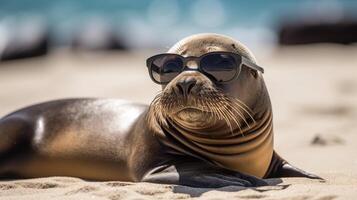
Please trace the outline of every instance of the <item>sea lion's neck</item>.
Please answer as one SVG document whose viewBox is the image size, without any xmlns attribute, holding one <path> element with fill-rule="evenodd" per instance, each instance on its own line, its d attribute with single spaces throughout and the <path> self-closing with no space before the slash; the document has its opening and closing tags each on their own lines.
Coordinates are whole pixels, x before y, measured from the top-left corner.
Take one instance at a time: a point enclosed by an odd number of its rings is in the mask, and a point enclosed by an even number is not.
<svg viewBox="0 0 357 200">
<path fill-rule="evenodd" d="M 214 126 L 204 130 L 199 134 L 197 134 L 198 130 L 191 130 L 183 127 L 171 120 L 168 120 L 168 126 L 163 128 L 163 134 L 161 139 L 164 144 L 172 149 L 172 153 L 179 154 L 190 155 L 210 162 L 216 165 L 229 169 L 245 173 L 259 177 L 263 177 L 270 164 L 271 157 L 273 153 L 273 140 L 272 117 L 271 109 L 269 109 L 260 115 L 261 117 L 250 122 L 249 126 L 246 126 L 241 129 L 237 129 L 232 133 L 230 129 L 226 127 Z"/>
</svg>

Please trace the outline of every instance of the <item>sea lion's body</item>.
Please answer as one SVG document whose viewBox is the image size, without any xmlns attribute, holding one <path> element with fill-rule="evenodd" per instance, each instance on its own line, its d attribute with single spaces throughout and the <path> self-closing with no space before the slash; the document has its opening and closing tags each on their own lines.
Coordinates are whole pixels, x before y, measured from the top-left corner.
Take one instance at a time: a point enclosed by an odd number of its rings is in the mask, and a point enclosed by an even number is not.
<svg viewBox="0 0 357 200">
<path fill-rule="evenodd" d="M 73 176 L 96 180 L 145 181 L 160 183 L 169 183 L 203 187 L 217 187 L 229 185 L 242 185 L 251 186 L 265 184 L 259 178 L 265 178 L 287 176 L 303 176 L 313 178 L 317 177 L 293 167 L 277 155 L 273 150 L 272 112 L 269 97 L 263 81 L 261 75 L 253 74 L 247 70 L 242 70 L 242 77 L 234 83 L 222 86 L 214 86 L 209 79 L 198 72 L 183 72 L 163 88 L 164 95 L 178 95 L 177 98 L 181 98 L 175 91 L 176 85 L 193 78 L 197 84 L 208 88 L 222 87 L 219 89 L 234 97 L 238 95 L 248 108 L 252 108 L 250 119 L 236 119 L 236 125 L 227 126 L 224 120 L 211 119 L 208 112 L 189 109 L 184 109 L 174 113 L 170 113 L 175 107 L 165 110 L 163 106 L 158 114 L 154 103 L 150 106 L 136 104 L 119 100 L 91 99 L 75 99 L 61 100 L 44 103 L 25 108 L 8 115 L 0 120 L 0 177 L 39 177 L 56 175 Z M 183 46 L 179 44 L 175 51 L 180 54 L 196 54 Z M 219 46 L 213 42 L 220 38 L 216 35 L 209 35 L 215 39 L 207 44 Z M 206 90 L 195 85 L 192 94 L 196 91 Z M 215 48 L 203 48 L 202 53 L 210 51 Z M 249 52 L 239 50 L 249 58 Z M 192 120 L 186 116 L 196 116 L 197 120 Z M 244 120 L 245 125 L 241 127 L 239 120 Z M 165 113 L 160 121 L 157 116 Z M 155 101 L 162 106 L 164 102 Z M 203 35 L 203 39 L 207 39 L 207 35 Z M 193 39 L 201 40 L 200 36 Z M 203 120 L 198 118 L 203 115 Z M 249 84 L 244 87 L 243 83 Z"/>
<path fill-rule="evenodd" d="M 6 178 L 13 177 L 23 177 L 27 178 L 53 176 L 72 176 L 95 180 L 141 181 L 150 173 L 165 170 L 179 163 L 187 163 L 187 169 L 198 167 L 201 160 L 192 160 L 192 155 L 185 155 L 159 143 L 167 142 L 167 138 L 161 138 L 154 135 L 147 126 L 146 116 L 148 109 L 147 105 L 131 103 L 123 100 L 107 99 L 64 99 L 34 105 L 17 111 L 6 116 L 0 120 L 0 177 Z M 170 178 L 169 183 L 177 181 Z"/>
<path fill-rule="evenodd" d="M 140 159 L 140 163 L 131 164 L 131 157 L 138 157 L 142 154 L 141 150 L 147 151 L 146 155 L 156 149 L 155 142 L 151 137 L 144 142 L 139 141 L 153 135 L 145 133 L 143 115 L 148 107 L 144 105 L 134 104 L 120 100 L 80 99 L 68 99 L 42 103 L 15 112 L 0 120 L 0 133 L 1 139 L 0 143 L 1 161 L 0 161 L 3 172 L 25 177 L 60 175 L 77 176 L 90 179 L 107 180 L 125 180 L 132 181 L 139 180 L 143 172 L 135 170 L 136 165 L 144 165 L 145 158 Z M 148 145 L 152 149 L 145 149 Z"/>
</svg>

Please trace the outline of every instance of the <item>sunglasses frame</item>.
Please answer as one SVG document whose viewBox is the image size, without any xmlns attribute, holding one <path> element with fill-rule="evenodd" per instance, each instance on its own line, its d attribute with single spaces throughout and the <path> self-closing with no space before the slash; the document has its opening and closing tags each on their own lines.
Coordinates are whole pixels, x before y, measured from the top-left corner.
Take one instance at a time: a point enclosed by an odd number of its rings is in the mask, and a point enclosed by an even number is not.
<svg viewBox="0 0 357 200">
<path fill-rule="evenodd" d="M 146 65 L 147 65 L 149 71 L 150 77 L 155 83 L 162 85 L 168 84 L 171 80 L 167 82 L 160 82 L 155 80 L 153 76 L 152 69 L 152 65 L 156 58 L 161 57 L 166 55 L 170 56 L 174 55 L 181 59 L 183 63 L 183 67 L 179 73 L 183 72 L 184 71 L 198 71 L 203 74 L 207 76 L 213 76 L 210 74 L 201 69 L 200 61 L 206 56 L 216 54 L 220 54 L 232 56 L 236 61 L 238 65 L 236 67 L 236 73 L 233 78 L 227 81 L 217 82 L 220 83 L 228 83 L 233 80 L 237 79 L 240 73 L 242 66 L 245 66 L 251 69 L 264 73 L 264 69 L 261 67 L 252 62 L 248 59 L 236 53 L 223 51 L 216 51 L 214 52 L 210 52 L 202 55 L 198 57 L 194 56 L 191 56 L 185 57 L 179 54 L 167 53 L 158 54 L 148 58 L 146 61 Z M 191 68 L 187 67 L 187 63 L 190 61 L 195 61 L 197 65 L 197 69 L 195 68 Z"/>
</svg>

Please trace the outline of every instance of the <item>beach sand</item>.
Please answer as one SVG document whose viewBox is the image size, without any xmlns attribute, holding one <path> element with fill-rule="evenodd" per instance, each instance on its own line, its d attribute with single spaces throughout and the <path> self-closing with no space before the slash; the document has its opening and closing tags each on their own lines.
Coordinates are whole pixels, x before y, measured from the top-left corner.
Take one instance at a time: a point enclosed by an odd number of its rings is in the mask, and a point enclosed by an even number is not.
<svg viewBox="0 0 357 200">
<path fill-rule="evenodd" d="M 266 72 L 264 75 L 273 105 L 275 138 L 275 148 L 280 155 L 296 166 L 325 178 L 325 182 L 300 178 L 269 179 L 270 186 L 254 188 L 228 187 L 215 189 L 193 188 L 184 186 L 152 184 L 148 183 L 100 182 L 87 181 L 70 177 L 54 177 L 31 179 L 0 181 L 0 199 L 107 199 L 111 200 L 122 199 L 225 199 L 259 199 L 318 200 L 357 199 L 357 46 L 317 45 L 308 47 L 284 48 L 276 49 L 271 52 L 260 51 L 256 55 L 260 65 L 264 67 Z M 64 50 L 58 50 L 51 53 L 48 57 L 0 63 L 0 117 L 19 108 L 36 103 L 54 99 L 74 97 L 94 97 L 117 98 L 149 104 L 161 87 L 151 82 L 144 64 L 151 52 L 128 53 L 77 54 Z"/>
</svg>

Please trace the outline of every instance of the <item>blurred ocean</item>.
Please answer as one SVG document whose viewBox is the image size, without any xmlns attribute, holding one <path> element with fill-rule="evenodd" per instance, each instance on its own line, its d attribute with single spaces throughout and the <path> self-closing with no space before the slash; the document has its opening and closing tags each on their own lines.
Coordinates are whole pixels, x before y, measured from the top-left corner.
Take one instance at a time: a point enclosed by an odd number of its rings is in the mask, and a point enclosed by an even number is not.
<svg viewBox="0 0 357 200">
<path fill-rule="evenodd" d="M 275 44 L 276 38 L 275 30 L 277 25 L 287 17 L 304 18 L 318 20 L 338 20 L 347 13 L 357 13 L 357 1 L 351 0 L 295 0 L 273 1 L 251 0 L 253 1 L 239 0 L 137 0 L 59 0 L 55 1 L 43 0 L 0 0 L 0 24 L 19 22 L 30 20 L 45 24 L 54 38 L 52 42 L 59 46 L 67 44 L 71 35 L 88 23 L 99 27 L 104 26 L 111 27 L 118 34 L 133 48 L 164 48 L 169 46 L 180 38 L 194 33 L 207 32 L 213 32 L 225 34 L 237 38 L 249 46 L 254 46 Z"/>
</svg>

